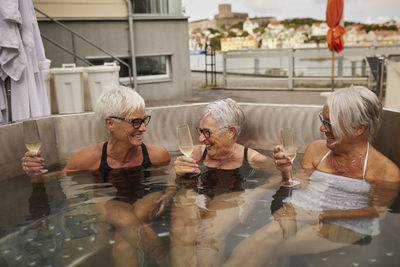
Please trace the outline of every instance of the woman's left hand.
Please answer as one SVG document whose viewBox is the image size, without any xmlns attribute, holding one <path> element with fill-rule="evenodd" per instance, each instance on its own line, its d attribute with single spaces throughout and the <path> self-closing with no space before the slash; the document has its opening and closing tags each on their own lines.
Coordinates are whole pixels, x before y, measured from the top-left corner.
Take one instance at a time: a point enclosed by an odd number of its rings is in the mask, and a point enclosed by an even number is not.
<svg viewBox="0 0 400 267">
<path fill-rule="evenodd" d="M 276 168 L 282 172 L 289 172 L 291 168 L 292 164 L 292 162 L 289 157 L 285 154 L 282 146 L 280 145 L 278 145 L 274 147 L 273 151 L 273 155 L 272 157 L 274 161 Z"/>
</svg>

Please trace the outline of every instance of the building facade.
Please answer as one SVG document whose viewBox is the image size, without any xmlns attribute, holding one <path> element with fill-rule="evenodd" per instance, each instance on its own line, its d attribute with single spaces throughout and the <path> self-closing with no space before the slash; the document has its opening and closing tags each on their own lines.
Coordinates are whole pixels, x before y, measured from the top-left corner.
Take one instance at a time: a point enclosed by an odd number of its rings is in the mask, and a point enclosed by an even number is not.
<svg viewBox="0 0 400 267">
<path fill-rule="evenodd" d="M 33 0 L 35 8 L 62 23 L 72 30 L 131 66 L 135 89 L 147 100 L 158 100 L 180 98 L 191 96 L 190 70 L 188 40 L 188 19 L 181 14 L 181 0 L 87 0 L 83 1 L 65 0 Z M 109 61 L 113 61 L 112 57 L 82 41 L 78 36 L 73 34 L 44 16 L 42 13 L 37 12 L 38 21 L 42 36 L 47 58 L 52 61 L 52 67 L 59 67 L 64 63 L 75 63 L 79 66 L 86 66 L 86 63 L 69 54 L 66 50 L 73 51 L 86 60 L 97 65 Z M 121 64 L 120 76 L 122 81 L 130 81 L 128 68 Z M 54 43 L 62 45 L 65 49 L 58 47 Z"/>
<path fill-rule="evenodd" d="M 234 50 L 239 50 L 254 49 L 258 47 L 258 43 L 256 39 L 252 36 L 249 36 L 245 37 L 227 37 L 221 38 L 221 51 L 224 52 Z"/>
</svg>

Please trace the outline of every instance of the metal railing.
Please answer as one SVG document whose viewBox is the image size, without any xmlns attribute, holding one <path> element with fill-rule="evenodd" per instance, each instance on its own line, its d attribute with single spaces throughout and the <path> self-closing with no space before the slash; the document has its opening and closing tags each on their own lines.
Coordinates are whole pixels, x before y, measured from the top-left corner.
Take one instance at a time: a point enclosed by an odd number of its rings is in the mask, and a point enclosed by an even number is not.
<svg viewBox="0 0 400 267">
<path fill-rule="evenodd" d="M 91 62 L 80 56 L 76 53 L 75 42 L 75 37 L 79 38 L 91 46 L 99 50 L 110 57 L 114 60 L 123 65 L 128 69 L 129 77 L 129 83 L 131 88 L 134 88 L 133 84 L 134 85 L 132 77 L 132 70 L 131 66 L 118 57 L 116 57 L 93 42 L 89 40 L 80 34 L 76 32 L 69 27 L 57 20 L 51 17 L 37 8 L 34 8 L 36 12 L 37 12 L 44 16 L 48 19 L 55 23 L 59 26 L 71 33 L 72 45 L 72 51 L 48 37 L 42 34 L 41 33 L 42 38 L 48 41 L 52 44 L 61 49 L 65 52 L 73 56 L 74 58 L 74 62 L 77 63 L 77 59 L 82 61 L 89 65 L 95 65 L 91 63 Z"/>
<path fill-rule="evenodd" d="M 222 71 L 224 84 L 224 88 L 231 89 L 268 89 L 272 87 L 264 85 L 273 82 L 278 82 L 281 84 L 287 84 L 287 89 L 291 90 L 295 89 L 295 82 L 321 83 L 325 82 L 330 84 L 331 78 L 330 74 L 331 68 L 329 63 L 331 59 L 331 52 L 326 48 L 303 48 L 299 49 L 262 49 L 242 51 L 231 51 L 223 53 L 222 64 Z M 366 47 L 346 47 L 341 53 L 336 55 L 335 80 L 340 84 L 344 82 L 369 84 L 370 78 L 367 69 L 366 58 L 373 56 L 381 56 L 400 55 L 400 45 L 390 45 L 386 46 Z M 319 62 L 326 62 L 326 67 L 320 67 Z M 310 61 L 317 62 L 316 66 L 311 66 Z M 308 66 L 302 67 L 297 66 L 308 63 Z M 360 68 L 356 67 L 360 64 Z"/>
</svg>

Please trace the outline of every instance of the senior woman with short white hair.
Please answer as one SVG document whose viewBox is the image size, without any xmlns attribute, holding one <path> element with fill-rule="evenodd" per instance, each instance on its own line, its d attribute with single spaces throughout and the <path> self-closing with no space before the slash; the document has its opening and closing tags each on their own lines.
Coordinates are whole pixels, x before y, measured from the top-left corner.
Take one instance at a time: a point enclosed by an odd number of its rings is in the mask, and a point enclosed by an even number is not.
<svg viewBox="0 0 400 267">
<path fill-rule="evenodd" d="M 148 225 L 156 216 L 162 212 L 164 206 L 175 192 L 175 187 L 168 187 L 165 192 L 160 190 L 153 192 L 137 192 L 145 177 L 141 170 L 153 166 L 169 165 L 170 156 L 167 150 L 161 146 L 143 143 L 143 136 L 151 117 L 146 113 L 144 100 L 138 93 L 127 87 L 119 86 L 104 91 L 99 98 L 94 111 L 105 124 L 109 132 L 109 140 L 96 145 L 85 147 L 76 153 L 72 157 L 61 172 L 71 172 L 85 170 L 95 171 L 94 176 L 101 176 L 100 182 L 111 182 L 117 190 L 115 197 L 103 197 L 92 199 L 91 211 L 96 213 L 101 221 L 109 223 L 116 229 L 114 237 L 113 254 L 116 266 L 137 266 L 141 259 L 137 251 L 142 250 L 147 251 L 154 257 L 160 266 L 168 266 L 169 258 L 157 235 Z M 22 168 L 29 175 L 33 175 L 39 171 L 44 164 L 40 150 L 37 154 L 33 152 L 26 152 L 22 160 Z M 54 172 L 38 178 L 46 178 L 55 175 L 60 172 Z"/>
<path fill-rule="evenodd" d="M 198 163 L 202 162 L 206 166 L 210 168 L 225 169 L 237 169 L 247 163 L 253 168 L 268 170 L 273 164 L 272 159 L 261 154 L 254 150 L 237 143 L 236 141 L 242 129 L 245 120 L 245 116 L 241 108 L 234 100 L 229 98 L 220 100 L 208 104 L 200 120 L 200 124 L 197 130 L 199 134 L 199 140 L 201 145 L 195 145 L 191 157 L 182 156 L 178 157 L 174 164 L 177 175 L 182 175 L 197 171 L 199 166 Z"/>
<path fill-rule="evenodd" d="M 319 116 L 321 122 L 320 131 L 325 134 L 327 140 L 317 140 L 308 145 L 302 160 L 302 168 L 306 175 L 301 189 L 293 190 L 290 196 L 283 200 L 282 207 L 273 214 L 274 220 L 269 223 L 241 242 L 234 250 L 231 257 L 223 266 L 259 266 L 263 265 L 274 266 L 281 256 L 288 254 L 308 254 L 319 253 L 370 240 L 371 236 L 379 234 L 379 217 L 383 217 L 387 209 L 397 196 L 400 183 L 400 172 L 398 167 L 370 144 L 380 125 L 382 116 L 382 106 L 375 94 L 367 88 L 360 86 L 353 86 L 348 88 L 337 90 L 330 95 Z M 283 176 L 287 176 L 292 164 L 290 160 L 285 154 L 281 146 L 275 146 L 273 156 Z M 296 172 L 296 178 L 302 178 L 302 172 Z"/>
<path fill-rule="evenodd" d="M 172 219 L 170 236 L 171 240 L 171 258 L 173 266 L 220 266 L 223 262 L 224 256 L 225 238 L 238 223 L 243 223 L 253 205 L 246 205 L 247 200 L 254 201 L 266 192 L 266 190 L 255 190 L 248 194 L 244 190 L 243 185 L 247 178 L 253 174 L 253 169 L 274 170 L 274 164 L 271 158 L 261 154 L 236 142 L 244 124 L 245 116 L 240 106 L 233 100 L 228 98 L 208 104 L 200 120 L 200 124 L 198 129 L 200 145 L 196 145 L 190 157 L 181 156 L 176 159 L 174 165 L 177 176 L 178 184 L 184 184 L 175 196 L 172 208 Z M 201 163 L 201 173 L 196 175 L 190 175 L 198 170 Z M 267 183 L 271 188 L 274 183 Z M 189 183 L 191 186 L 184 186 Z"/>
<path fill-rule="evenodd" d="M 74 154 L 62 171 L 96 170 L 100 170 L 104 175 L 113 169 L 141 166 L 146 167 L 163 165 L 168 164 L 170 160 L 170 156 L 167 150 L 162 146 L 147 144 L 143 144 L 143 134 L 147 130 L 146 126 L 150 121 L 150 116 L 146 114 L 144 100 L 138 93 L 131 89 L 123 86 L 119 86 L 103 92 L 95 106 L 95 112 L 104 123 L 109 132 L 109 140 L 93 146 L 86 147 Z M 39 171 L 44 165 L 40 151 L 37 153 L 28 151 L 22 159 L 22 167 L 25 172 L 29 174 Z"/>
</svg>

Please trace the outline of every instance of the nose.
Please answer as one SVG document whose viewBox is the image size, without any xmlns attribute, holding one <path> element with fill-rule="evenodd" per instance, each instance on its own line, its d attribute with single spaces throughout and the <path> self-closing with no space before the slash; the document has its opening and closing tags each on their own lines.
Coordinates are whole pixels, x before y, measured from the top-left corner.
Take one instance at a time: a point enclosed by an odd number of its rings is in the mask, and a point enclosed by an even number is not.
<svg viewBox="0 0 400 267">
<path fill-rule="evenodd" d="M 139 131 L 145 132 L 147 130 L 146 126 L 144 122 L 142 122 L 139 128 Z"/>
<path fill-rule="evenodd" d="M 199 138 L 199 142 L 203 143 L 206 139 L 203 133 L 200 133 Z"/>
<path fill-rule="evenodd" d="M 321 132 L 325 133 L 329 132 L 329 131 L 322 122 L 321 124 L 320 129 Z"/>
</svg>

